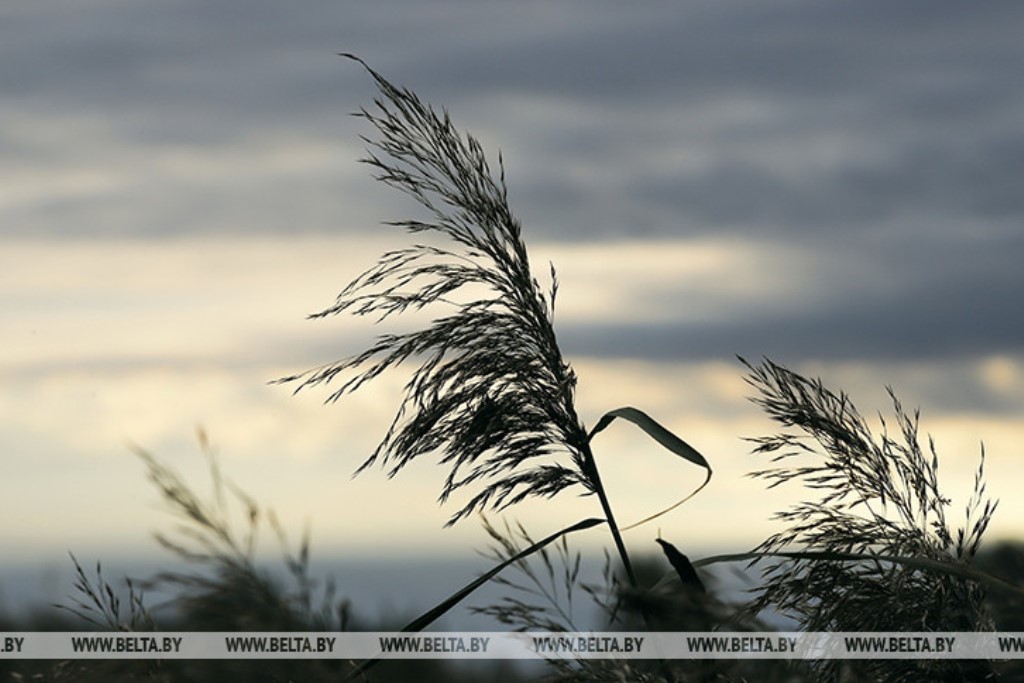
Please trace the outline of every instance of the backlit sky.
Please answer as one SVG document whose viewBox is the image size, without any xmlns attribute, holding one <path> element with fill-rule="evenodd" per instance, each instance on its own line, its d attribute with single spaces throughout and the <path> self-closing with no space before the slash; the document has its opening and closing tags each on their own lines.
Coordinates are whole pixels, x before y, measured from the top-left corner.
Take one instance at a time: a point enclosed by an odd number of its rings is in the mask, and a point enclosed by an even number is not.
<svg viewBox="0 0 1024 683">
<path fill-rule="evenodd" d="M 736 355 L 770 357 L 848 391 L 865 416 L 888 411 L 884 386 L 890 383 L 936 439 L 956 521 L 984 440 L 991 495 L 1002 499 L 991 536 L 1008 537 L 1024 532 L 1024 452 L 1024 191 L 1024 5 L 1012 2 L 650 2 L 638 6 L 602 0 L 547 2 L 327 1 L 41 0 L 0 5 L 0 538 L 7 557 L 29 560 L 151 551 L 150 531 L 170 524 L 128 446 L 143 446 L 205 488 L 195 428 L 203 426 L 217 446 L 226 474 L 276 512 L 296 537 L 308 520 L 315 549 L 374 556 L 465 551 L 484 545 L 476 522 L 441 529 L 451 510 L 435 505 L 444 473 L 424 461 L 390 481 L 377 470 L 349 479 L 386 427 L 400 398 L 401 376 L 390 377 L 331 407 L 316 390 L 296 396 L 267 381 L 358 351 L 373 331 L 351 318 L 305 321 L 402 234 L 379 223 L 416 215 L 410 202 L 374 184 L 360 158 L 367 126 L 347 114 L 372 101 L 374 84 L 364 71 L 334 53 L 353 51 L 392 81 L 412 88 L 505 158 L 511 200 L 540 275 L 553 260 L 561 283 L 556 328 L 580 379 L 579 412 L 592 425 L 604 411 L 626 404 L 643 408 L 703 451 L 717 471 L 710 486 L 686 506 L 626 539 L 647 550 L 658 531 L 683 548 L 744 551 L 774 529 L 766 518 L 790 498 L 742 477 L 757 464 L 742 439 L 773 428 L 749 402 Z M 627 427 L 613 427 L 595 446 L 621 520 L 637 519 L 693 490 L 703 474 L 663 453 Z M 538 536 L 599 512 L 596 500 L 561 498 L 522 505 L 515 512 Z M 607 541 L 597 529 L 580 541 L 595 546 Z"/>
</svg>

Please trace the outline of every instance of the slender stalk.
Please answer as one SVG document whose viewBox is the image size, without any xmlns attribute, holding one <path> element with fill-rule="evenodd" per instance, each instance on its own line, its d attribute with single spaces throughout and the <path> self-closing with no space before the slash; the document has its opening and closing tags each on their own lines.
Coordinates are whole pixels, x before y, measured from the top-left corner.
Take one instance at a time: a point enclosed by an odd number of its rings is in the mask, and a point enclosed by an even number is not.
<svg viewBox="0 0 1024 683">
<path fill-rule="evenodd" d="M 614 411 L 602 419 L 595 428 L 579 442 L 578 452 L 581 457 L 579 464 L 581 473 L 586 480 L 588 488 L 597 494 L 630 586 L 635 591 L 639 591 L 640 587 L 618 525 L 616 521 L 590 445 L 590 439 L 605 427 L 614 417 L 623 416 L 619 411 Z M 676 678 L 668 661 L 663 659 L 658 663 L 665 681 L 669 683 L 676 683 Z M 639 606 L 639 612 L 647 632 L 652 630 L 652 620 L 646 606 L 641 602 Z M 568 406 L 575 421 L 579 424 L 570 400 Z M 631 417 L 626 419 L 636 420 L 635 409 L 629 409 Z M 653 427 L 649 425 L 643 429 L 661 429 L 660 426 Z M 674 445 L 669 448 L 678 453 L 678 446 Z M 660 442 L 664 443 L 665 437 L 661 435 Z M 703 456 L 696 455 L 703 462 Z"/>
<path fill-rule="evenodd" d="M 583 459 L 582 468 L 584 475 L 588 477 L 592 486 L 599 499 L 615 544 L 632 589 L 639 590 L 639 585 L 627 550 L 623 540 L 599 473 L 589 441 L 584 441 L 582 449 Z M 667 661 L 661 659 L 659 664 L 666 681 L 670 683 L 675 683 L 676 679 Z M 640 614 L 647 630 L 651 631 L 652 623 L 646 607 L 641 602 L 640 609 Z"/>
<path fill-rule="evenodd" d="M 631 587 L 637 590 L 638 584 L 632 565 L 604 487 L 589 443 L 585 443 L 583 447 L 583 471 L 590 481 L 593 489 L 599 500 L 610 530 L 620 558 L 622 562 Z"/>
</svg>

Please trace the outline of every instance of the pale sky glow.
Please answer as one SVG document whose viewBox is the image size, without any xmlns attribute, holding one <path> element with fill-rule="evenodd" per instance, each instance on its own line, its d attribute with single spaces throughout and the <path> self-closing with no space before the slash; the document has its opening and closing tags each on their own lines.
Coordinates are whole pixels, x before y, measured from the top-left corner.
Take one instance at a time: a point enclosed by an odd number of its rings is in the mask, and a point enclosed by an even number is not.
<svg viewBox="0 0 1024 683">
<path fill-rule="evenodd" d="M 202 489 L 207 482 L 194 431 L 202 425 L 218 447 L 226 473 L 292 525 L 296 535 L 308 519 L 323 549 L 374 554 L 434 553 L 484 544 L 483 532 L 472 521 L 452 530 L 440 529 L 450 511 L 434 505 L 443 475 L 426 462 L 389 481 L 376 469 L 352 481 L 349 476 L 385 429 L 401 393 L 399 372 L 332 406 L 320 405 L 327 393 L 313 389 L 297 396 L 266 381 L 355 350 L 371 331 L 352 317 L 307 322 L 303 314 L 329 302 L 342 284 L 388 244 L 332 239 L 234 241 L 191 239 L 173 243 L 69 244 L 13 243 L 6 249 L 1 298 L 11 304 L 0 322 L 9 350 L 2 367 L 5 463 L 14 476 L 4 477 L 3 499 L 25 515 L 3 517 L 0 531 L 20 557 L 61 554 L 66 549 L 152 549 L 147 534 L 168 524 L 127 445 L 142 446 L 182 471 Z M 717 475 L 706 492 L 650 528 L 629 532 L 638 542 L 657 531 L 673 533 L 695 547 L 740 551 L 772 529 L 765 518 L 790 497 L 764 494 L 760 485 L 743 477 L 755 464 L 740 437 L 761 435 L 772 426 L 744 399 L 749 393 L 737 362 L 682 363 L 571 357 L 580 377 L 580 414 L 591 424 L 606 410 L 623 405 L 642 407 L 706 453 Z M 882 386 L 893 382 L 907 403 L 924 405 L 924 427 L 936 436 L 952 493 L 967 494 L 981 439 L 987 441 L 991 493 L 1003 499 L 993 534 L 1018 535 L 1024 508 L 1011 493 L 1024 483 L 1014 452 L 1022 432 L 1017 418 L 928 398 L 953 381 L 968 395 L 988 394 L 995 404 L 1024 406 L 1020 361 L 999 355 L 974 363 L 810 364 L 807 371 L 824 374 L 852 394 L 864 413 L 888 409 Z M 638 319 L 691 315 L 689 307 L 668 306 L 670 289 L 685 303 L 700 278 L 704 297 L 733 304 L 737 316 L 753 301 L 769 307 L 778 297 L 744 284 L 744 249 L 725 245 L 660 242 L 573 248 L 541 242 L 535 252 L 562 265 L 558 321 L 587 323 L 604 317 Z M 702 480 L 702 472 L 668 455 L 628 425 L 604 432 L 596 447 L 622 522 L 634 521 L 681 498 Z M 594 499 L 568 499 L 522 505 L 514 515 L 542 533 L 598 511 Z M 646 287 L 656 294 L 636 312 L 630 301 L 644 299 Z M 737 525 L 737 500 L 753 514 Z M 591 532 L 580 542 L 601 545 L 604 537 Z M 38 263 L 49 263 L 51 277 L 42 277 Z M 24 519 L 34 520 L 27 535 Z"/>
<path fill-rule="evenodd" d="M 773 425 L 750 403 L 737 353 L 756 361 L 762 354 L 847 392 L 866 418 L 890 414 L 885 385 L 922 413 L 922 432 L 934 434 L 957 524 L 985 441 L 990 496 L 1002 499 L 989 538 L 1024 537 L 1024 450 L 1024 193 L 1023 6 L 1015 3 L 909 3 L 929 17 L 884 2 L 652 3 L 641 10 L 605 0 L 505 3 L 393 0 L 361 4 L 305 0 L 294 3 L 98 0 L 42 1 L 0 7 L 0 539 L 8 562 L 64 564 L 68 549 L 85 559 L 156 553 L 150 532 L 170 526 L 130 446 L 146 448 L 201 488 L 208 485 L 195 431 L 202 425 L 216 446 L 226 475 L 277 512 L 294 539 L 310 523 L 315 552 L 367 557 L 470 554 L 487 543 L 476 522 L 441 528 L 459 504 L 436 505 L 445 473 L 425 460 L 390 480 L 378 469 L 350 477 L 383 434 L 401 398 L 402 373 L 388 375 L 335 405 L 323 406 L 329 388 L 292 392 L 269 381 L 361 351 L 376 331 L 352 316 L 307 321 L 385 250 L 407 244 L 406 236 L 380 222 L 421 216 L 410 201 L 373 181 L 362 157 L 366 122 L 347 115 L 375 97 L 370 76 L 335 52 L 354 51 L 388 78 L 449 111 L 456 126 L 477 136 L 493 161 L 502 150 L 512 209 L 521 221 L 534 272 L 546 287 L 550 260 L 560 281 L 555 330 L 579 377 L 578 413 L 591 426 L 607 410 L 631 404 L 646 411 L 706 454 L 716 473 L 708 488 L 676 512 L 626 535 L 643 552 L 659 532 L 692 555 L 747 550 L 775 529 L 768 517 L 801 492 L 771 491 L 743 475 L 759 466 L 742 438 L 767 434 Z M 691 492 L 704 472 L 667 454 L 629 425 L 614 425 L 596 441 L 597 458 L 621 523 L 633 522 Z M 525 503 L 513 512 L 537 537 L 601 511 L 596 499 L 569 496 Z M 592 530 L 578 538 L 590 550 L 608 546 L 607 532 Z"/>
</svg>

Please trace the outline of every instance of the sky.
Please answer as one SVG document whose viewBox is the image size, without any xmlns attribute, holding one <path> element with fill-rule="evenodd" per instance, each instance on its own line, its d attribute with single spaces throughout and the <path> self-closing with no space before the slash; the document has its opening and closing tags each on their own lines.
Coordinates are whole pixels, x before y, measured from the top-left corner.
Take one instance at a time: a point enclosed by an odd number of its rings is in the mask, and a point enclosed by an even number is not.
<svg viewBox="0 0 1024 683">
<path fill-rule="evenodd" d="M 773 425 L 751 404 L 738 356 L 771 358 L 847 391 L 865 416 L 890 412 L 885 386 L 922 411 L 922 430 L 934 434 L 956 523 L 984 442 L 990 495 L 1001 500 L 990 536 L 1005 539 L 1024 534 L 1022 448 L 1024 440 L 1024 192 L 1023 5 L 1011 2 L 652 2 L 637 6 L 602 0 L 521 3 L 389 0 L 374 3 L 156 0 L 41 0 L 0 5 L 0 533 L 9 562 L 62 561 L 69 550 L 84 559 L 157 553 L 149 533 L 173 525 L 132 449 L 146 449 L 205 493 L 211 488 L 196 431 L 205 431 L 227 477 L 276 512 L 294 543 L 308 525 L 315 549 L 365 558 L 469 553 L 487 544 L 477 521 L 441 528 L 455 508 L 436 505 L 445 473 L 430 462 L 418 463 L 390 480 L 378 469 L 350 477 L 385 431 L 401 397 L 402 376 L 388 376 L 341 402 L 325 406 L 326 391 L 292 392 L 270 381 L 362 350 L 376 331 L 353 317 L 307 321 L 385 249 L 406 243 L 402 233 L 381 223 L 417 215 L 412 203 L 373 181 L 361 158 L 368 126 L 350 113 L 373 103 L 373 79 L 337 52 L 355 52 L 391 81 L 411 88 L 504 159 L 511 202 L 541 280 L 551 260 L 561 280 L 555 330 L 579 377 L 578 410 L 588 425 L 619 405 L 642 408 L 702 451 L 716 470 L 710 486 L 681 509 L 627 535 L 627 543 L 649 551 L 658 532 L 692 555 L 749 549 L 776 528 L 769 518 L 801 492 L 772 491 L 743 475 L 760 465 L 743 438 L 771 433 Z M 625 426 L 613 426 L 594 447 L 620 521 L 639 519 L 693 491 L 704 475 Z M 594 499 L 561 498 L 524 504 L 512 512 L 538 536 L 600 512 Z M 579 536 L 581 547 L 605 547 L 609 540 L 598 529 Z"/>
</svg>

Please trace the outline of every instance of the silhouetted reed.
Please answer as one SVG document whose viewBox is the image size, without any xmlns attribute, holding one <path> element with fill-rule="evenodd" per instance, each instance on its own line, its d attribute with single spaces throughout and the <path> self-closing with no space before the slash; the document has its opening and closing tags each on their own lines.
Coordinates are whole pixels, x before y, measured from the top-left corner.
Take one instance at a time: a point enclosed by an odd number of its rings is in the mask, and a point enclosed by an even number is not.
<svg viewBox="0 0 1024 683">
<path fill-rule="evenodd" d="M 575 410 L 576 376 L 560 351 L 552 322 L 558 284 L 552 265 L 550 288 L 546 293 L 532 273 L 520 225 L 508 205 L 503 165 L 499 154 L 497 175 L 493 172 L 479 143 L 472 136 L 459 134 L 447 113 L 439 114 L 411 91 L 395 86 L 364 64 L 380 90 L 375 109 L 357 113 L 376 129 L 378 138 L 364 138 L 371 150 L 363 161 L 375 169 L 376 179 L 413 197 L 431 218 L 390 223 L 412 233 L 445 237 L 449 245 L 435 246 L 419 243 L 387 253 L 339 294 L 334 305 L 312 316 L 318 318 L 348 311 L 384 319 L 411 309 L 444 312 L 423 329 L 403 334 L 384 334 L 363 353 L 280 381 L 299 382 L 296 390 L 337 380 L 342 382 L 327 399 L 332 402 L 396 365 L 412 360 L 416 367 L 405 389 L 405 397 L 383 440 L 357 471 L 380 462 L 392 477 L 420 455 L 435 454 L 449 471 L 440 495 L 441 503 L 464 486 L 480 487 L 448 521 L 451 525 L 475 511 L 507 509 L 529 497 L 550 498 L 574 486 L 597 496 L 630 582 L 634 579 L 629 558 L 604 489 L 590 445 L 590 438 L 618 416 L 634 422 L 672 451 L 710 470 L 702 456 L 640 411 L 630 408 L 609 412 L 589 435 Z"/>
<path fill-rule="evenodd" d="M 749 368 L 748 382 L 759 392 L 753 400 L 781 426 L 797 430 L 752 439 L 757 454 L 771 455 L 775 467 L 752 473 L 773 487 L 799 483 L 814 496 L 774 515 L 788 527 L 768 538 L 753 552 L 768 555 L 797 551 L 791 556 L 773 561 L 764 571 L 765 583 L 751 609 L 775 608 L 797 619 L 803 629 L 810 631 L 928 631 L 951 632 L 990 630 L 994 627 L 985 609 L 983 586 L 963 575 L 970 568 L 997 505 L 985 497 L 983 448 L 963 526 L 953 531 L 945 513 L 951 502 L 939 487 L 939 459 L 931 437 L 926 453 L 919 441 L 919 412 L 908 415 L 890 387 L 897 433 L 892 434 L 881 416 L 882 433 L 875 436 L 846 394 L 829 391 L 820 380 L 811 380 L 768 360 Z M 858 666 L 887 680 L 954 680 L 979 668 L 942 660 L 909 661 L 880 661 Z M 823 680 L 834 680 L 847 664 L 834 659 L 817 665 Z"/>
<path fill-rule="evenodd" d="M 747 367 L 756 403 L 784 428 L 781 433 L 753 439 L 756 454 L 771 455 L 776 466 L 753 473 L 772 487 L 800 482 L 813 494 L 775 517 L 788 526 L 750 552 L 691 560 L 667 540 L 657 539 L 666 560 L 656 570 L 633 568 L 591 450 L 593 439 L 617 418 L 634 424 L 673 453 L 705 469 L 709 480 L 712 468 L 700 453 L 635 407 L 611 409 L 588 431 L 575 408 L 576 376 L 558 346 L 553 322 L 558 282 L 552 265 L 547 290 L 532 273 L 520 224 L 510 210 L 501 156 L 495 173 L 475 138 L 458 133 L 446 112 L 441 113 L 363 64 L 379 88 L 374 108 L 357 112 L 375 130 L 366 159 L 378 180 L 416 199 L 428 217 L 391 223 L 423 240 L 387 253 L 343 289 L 332 306 L 310 317 L 320 318 L 346 312 L 385 320 L 411 310 L 433 313 L 431 323 L 413 332 L 380 335 L 363 353 L 279 380 L 303 388 L 328 384 L 333 402 L 402 363 L 413 366 L 400 407 L 377 447 L 356 468 L 357 473 L 379 463 L 392 477 L 416 459 L 433 454 L 447 471 L 439 498 L 442 504 L 458 493 L 469 497 L 448 519 L 449 526 L 477 512 L 504 511 L 531 498 L 551 498 L 571 489 L 598 498 L 603 516 L 570 523 L 536 542 L 523 526 L 484 526 L 492 538 L 494 567 L 403 627 L 404 632 L 424 629 L 488 581 L 496 580 L 513 594 L 477 610 L 517 629 L 576 630 L 573 591 L 583 590 L 614 624 L 627 629 L 695 630 L 768 628 L 756 616 L 769 608 L 785 613 L 810 631 L 968 631 L 992 628 L 984 603 L 984 586 L 1020 597 L 1024 589 L 975 567 L 974 558 L 996 506 L 985 497 L 983 452 L 963 527 L 953 530 L 945 515 L 950 502 L 938 485 L 939 458 L 930 439 L 926 453 L 918 441 L 918 413 L 908 414 L 893 393 L 896 433 L 873 434 L 848 398 L 769 360 Z M 181 523 L 175 535 L 158 534 L 157 541 L 192 569 L 160 573 L 155 583 L 178 590 L 174 601 L 196 630 L 310 630 L 350 628 L 346 602 L 337 600 L 332 584 L 319 585 L 310 578 L 308 535 L 293 555 L 273 515 L 223 478 L 211 454 L 214 497 L 207 501 L 151 455 L 139 450 L 150 478 Z M 755 666 L 747 662 L 557 662 L 556 674 L 571 680 L 683 680 L 804 679 L 950 680 L 989 674 L 987 665 L 933 660 Z M 128 616 L 98 570 L 93 583 L 75 560 L 80 598 L 69 611 L 112 629 L 155 626 L 131 586 Z M 766 562 L 763 585 L 746 611 L 724 604 L 704 566 L 737 561 Z M 618 566 L 607 552 L 603 585 L 584 584 L 580 579 L 580 555 L 570 552 L 568 534 L 607 523 L 616 549 Z M 290 583 L 287 588 L 257 568 L 253 560 L 258 527 L 265 519 L 281 536 Z M 239 533 L 225 515 L 228 493 L 242 507 L 245 531 Z M 376 660 L 329 670 L 363 678 Z M 500 574 L 511 566 L 521 574 L 518 582 Z M 311 680 L 326 673 L 313 667 Z"/>
</svg>

